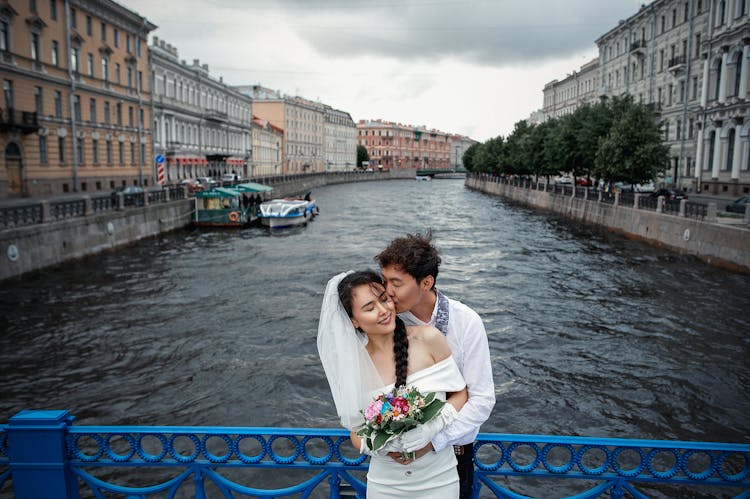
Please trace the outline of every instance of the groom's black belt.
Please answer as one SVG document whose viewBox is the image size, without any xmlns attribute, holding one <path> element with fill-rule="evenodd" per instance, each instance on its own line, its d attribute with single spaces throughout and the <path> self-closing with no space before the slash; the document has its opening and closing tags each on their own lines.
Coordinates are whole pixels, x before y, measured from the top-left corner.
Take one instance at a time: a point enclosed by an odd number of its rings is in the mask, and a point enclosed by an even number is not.
<svg viewBox="0 0 750 499">
<path fill-rule="evenodd" d="M 469 443 L 471 444 L 461 445 L 453 445 L 453 447 L 455 455 L 463 455 L 472 452 L 473 448 L 473 444 Z"/>
</svg>

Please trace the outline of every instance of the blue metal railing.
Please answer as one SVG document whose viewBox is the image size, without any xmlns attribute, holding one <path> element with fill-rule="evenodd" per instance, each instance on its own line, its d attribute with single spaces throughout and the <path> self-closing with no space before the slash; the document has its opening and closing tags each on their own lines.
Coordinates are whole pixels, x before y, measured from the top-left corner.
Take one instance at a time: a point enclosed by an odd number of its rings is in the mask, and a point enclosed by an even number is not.
<svg viewBox="0 0 750 499">
<path fill-rule="evenodd" d="M 350 446 L 347 431 L 339 429 L 210 427 L 72 426 L 73 417 L 66 411 L 22 411 L 0 427 L 0 494 L 12 486 L 15 499 L 44 497 L 54 499 L 80 498 L 81 493 L 103 499 L 113 494 L 141 499 L 189 493 L 190 497 L 205 498 L 208 490 L 217 490 L 230 499 L 237 494 L 255 497 L 320 496 L 335 498 L 344 494 L 364 498 L 366 487 L 363 477 L 369 463 Z M 681 497 L 691 488 L 710 489 L 725 497 L 750 498 L 750 445 L 742 444 L 497 434 L 480 434 L 475 443 L 475 477 L 473 497 L 527 498 L 514 491 L 508 479 L 566 479 L 574 491 L 570 498 L 623 497 L 648 498 L 644 490 L 664 486 L 679 487 Z M 128 479 L 134 475 L 152 480 L 150 485 L 133 485 Z M 246 484 L 250 468 L 256 470 L 255 481 Z"/>
</svg>

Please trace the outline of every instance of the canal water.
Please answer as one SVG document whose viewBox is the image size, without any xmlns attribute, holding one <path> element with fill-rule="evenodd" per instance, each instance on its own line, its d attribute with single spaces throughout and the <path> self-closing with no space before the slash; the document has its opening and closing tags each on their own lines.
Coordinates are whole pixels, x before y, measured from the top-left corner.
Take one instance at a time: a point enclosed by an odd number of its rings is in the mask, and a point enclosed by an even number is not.
<svg viewBox="0 0 750 499">
<path fill-rule="evenodd" d="M 465 188 L 462 180 L 400 180 L 328 186 L 315 191 L 321 215 L 305 227 L 273 233 L 259 227 L 237 231 L 183 230 L 3 283 L 0 289 L 0 378 L 2 382 L 0 421 L 23 409 L 69 409 L 79 424 L 108 424 L 338 427 L 335 411 L 316 350 L 317 321 L 326 280 L 339 271 L 376 266 L 373 257 L 393 237 L 431 229 L 443 258 L 438 285 L 448 295 L 473 307 L 484 320 L 489 338 L 497 397 L 496 409 L 482 430 L 488 432 L 717 441 L 750 443 L 750 291 L 748 276 L 709 266 L 697 260 L 505 202 Z"/>
</svg>

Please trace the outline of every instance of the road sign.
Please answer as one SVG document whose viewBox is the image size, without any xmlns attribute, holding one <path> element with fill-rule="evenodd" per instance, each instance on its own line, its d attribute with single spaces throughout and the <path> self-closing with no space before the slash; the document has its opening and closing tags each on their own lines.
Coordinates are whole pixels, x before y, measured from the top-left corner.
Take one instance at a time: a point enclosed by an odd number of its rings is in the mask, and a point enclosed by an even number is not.
<svg viewBox="0 0 750 499">
<path fill-rule="evenodd" d="M 155 160 L 157 164 L 161 164 L 165 162 L 165 158 L 164 155 L 160 154 L 158 154 L 157 156 L 156 154 Z"/>
</svg>

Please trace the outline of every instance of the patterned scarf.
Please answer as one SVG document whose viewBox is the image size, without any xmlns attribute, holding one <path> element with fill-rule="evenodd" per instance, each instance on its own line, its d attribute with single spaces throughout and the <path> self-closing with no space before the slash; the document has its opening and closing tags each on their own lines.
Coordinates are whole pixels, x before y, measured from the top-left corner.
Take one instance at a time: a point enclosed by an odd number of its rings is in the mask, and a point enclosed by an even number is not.
<svg viewBox="0 0 750 499">
<path fill-rule="evenodd" d="M 448 331 L 449 313 L 449 306 L 448 299 L 440 292 L 436 289 L 437 299 L 437 309 L 435 323 L 435 327 L 439 330 L 446 336 Z"/>
</svg>

